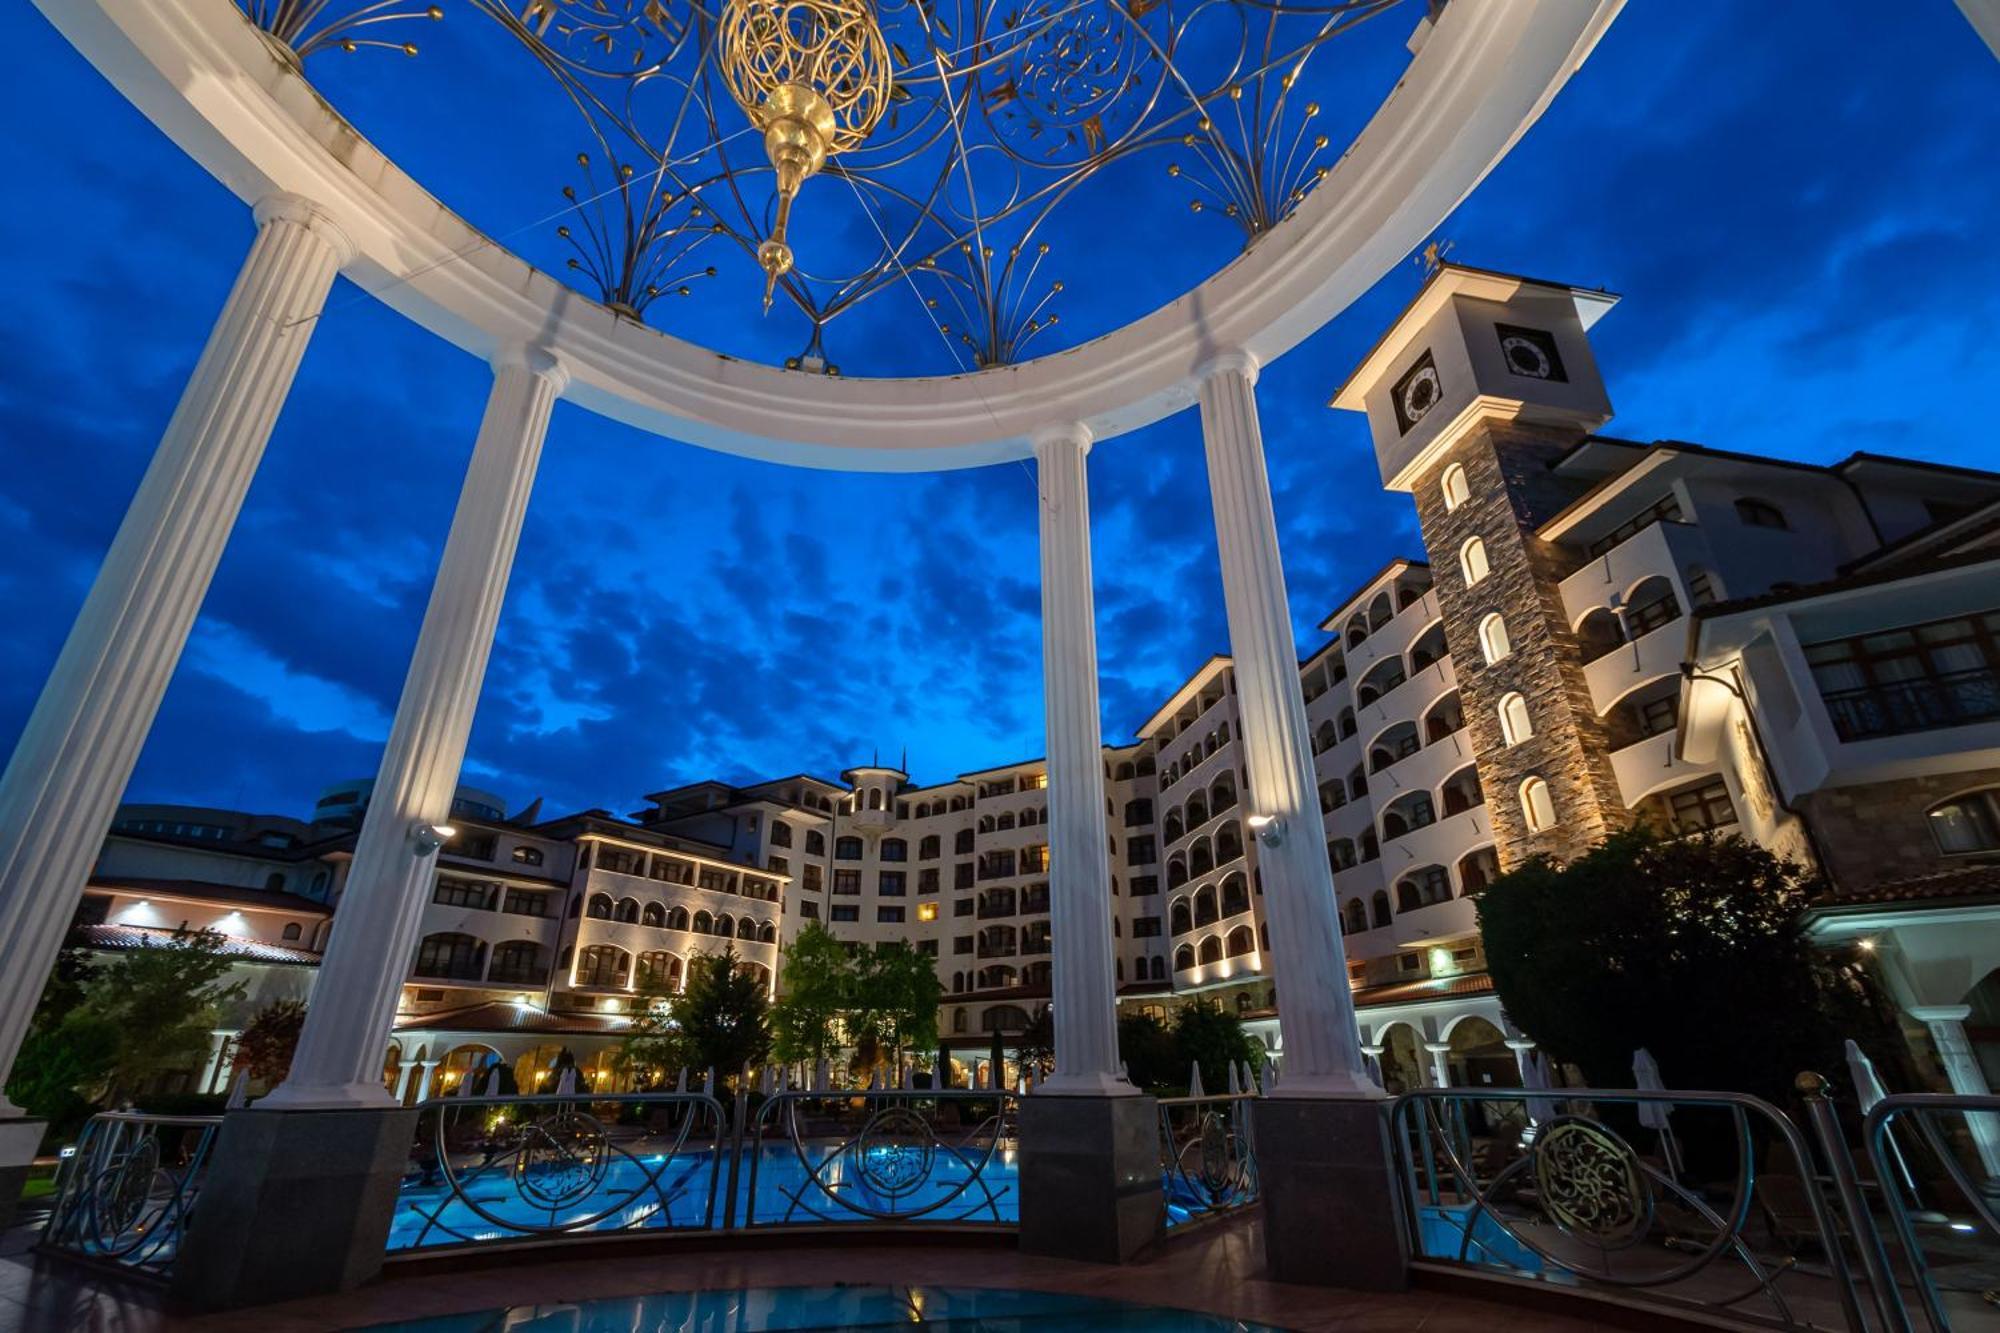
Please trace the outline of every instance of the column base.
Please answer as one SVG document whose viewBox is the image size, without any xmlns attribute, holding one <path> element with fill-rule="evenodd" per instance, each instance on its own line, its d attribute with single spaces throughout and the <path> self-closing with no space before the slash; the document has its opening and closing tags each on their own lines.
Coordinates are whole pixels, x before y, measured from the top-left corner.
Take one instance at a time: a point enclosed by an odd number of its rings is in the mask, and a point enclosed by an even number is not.
<svg viewBox="0 0 2000 1333">
<path fill-rule="evenodd" d="M 400 1182 L 408 1164 L 418 1113 L 413 1109 L 284 1112 L 257 1108 L 227 1113 L 175 1264 L 173 1287 L 175 1296 L 197 1310 L 230 1309 L 352 1289 L 380 1273 Z"/>
<path fill-rule="evenodd" d="M 20 1199 L 47 1128 L 47 1121 L 27 1118 L 0 1119 L 0 1229 L 11 1226 L 17 1214 Z"/>
<path fill-rule="evenodd" d="M 1402 1201 L 1393 1170 L 1389 1135 L 1380 1094 L 1373 1098 L 1309 1100 L 1297 1097 L 1257 1099 L 1252 1106 L 1264 1222 L 1262 1230 L 1269 1278 L 1281 1282 L 1387 1291 L 1404 1290 L 1408 1283 L 1408 1234 Z"/>
<path fill-rule="evenodd" d="M 1112 1264 L 1125 1262 L 1160 1234 L 1164 1218 L 1156 1101 L 1151 1096 L 1035 1096 L 1023 1098 L 1019 1111 L 1020 1248 L 1023 1252 Z"/>
</svg>

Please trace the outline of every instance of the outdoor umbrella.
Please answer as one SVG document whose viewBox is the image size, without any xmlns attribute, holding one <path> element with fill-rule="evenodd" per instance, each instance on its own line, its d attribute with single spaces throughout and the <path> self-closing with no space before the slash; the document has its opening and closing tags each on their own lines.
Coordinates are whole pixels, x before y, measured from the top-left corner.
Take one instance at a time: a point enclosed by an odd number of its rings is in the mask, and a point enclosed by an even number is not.
<svg viewBox="0 0 2000 1333">
<path fill-rule="evenodd" d="M 1861 1113 L 1865 1117 L 1887 1094 L 1871 1060 L 1852 1038 L 1845 1041 L 1845 1059 L 1855 1087 Z M 1920 1200 L 1913 1177 L 1899 1145 L 1892 1132 L 1886 1140 L 1900 1175 L 1912 1198 Z M 1939 1215 L 1919 1212 L 1912 1215 L 1925 1220 L 1942 1220 Z"/>
<path fill-rule="evenodd" d="M 1677 1177 L 1681 1172 L 1678 1147 L 1670 1126 L 1672 1106 L 1667 1102 L 1642 1101 L 1637 1105 L 1638 1117 L 1642 1125 L 1653 1130 L 1658 1134 L 1664 1159 L 1670 1173 Z M 1656 1060 L 1643 1046 L 1635 1051 L 1632 1065 L 1636 1090 L 1661 1093 L 1666 1090 Z"/>
<path fill-rule="evenodd" d="M 1522 1068 L 1524 1087 L 1530 1091 L 1549 1091 L 1552 1087 L 1545 1061 L 1539 1048 L 1528 1052 Z M 1530 1097 L 1526 1100 L 1529 1118 L 1537 1125 L 1545 1123 L 1556 1116 L 1555 1102 L 1551 1099 Z"/>
</svg>

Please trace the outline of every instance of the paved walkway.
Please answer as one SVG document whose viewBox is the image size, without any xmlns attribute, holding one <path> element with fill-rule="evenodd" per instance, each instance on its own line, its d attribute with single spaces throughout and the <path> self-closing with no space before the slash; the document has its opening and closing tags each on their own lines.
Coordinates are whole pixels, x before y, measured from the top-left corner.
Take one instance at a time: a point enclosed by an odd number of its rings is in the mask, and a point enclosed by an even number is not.
<svg viewBox="0 0 2000 1333">
<path fill-rule="evenodd" d="M 199 1318 L 170 1316 L 153 1289 L 42 1260 L 27 1252 L 33 1232 L 16 1228 L 0 1246 L 0 1333 L 152 1333 L 175 1330 L 258 1330 L 262 1333 L 312 1333 L 438 1315 L 664 1291 L 842 1283 L 1026 1288 L 1188 1308 L 1299 1331 L 1463 1333 L 1584 1333 L 1607 1324 L 1425 1290 L 1382 1296 L 1279 1284 L 1263 1280 L 1258 1218 L 1248 1216 L 1163 1243 L 1138 1264 L 1116 1267 L 1021 1255 L 1010 1247 L 929 1244 L 801 1245 L 770 1244 L 727 1249 L 646 1250 L 606 1257 L 524 1258 L 462 1271 L 393 1270 L 380 1281 L 354 1293 Z"/>
</svg>

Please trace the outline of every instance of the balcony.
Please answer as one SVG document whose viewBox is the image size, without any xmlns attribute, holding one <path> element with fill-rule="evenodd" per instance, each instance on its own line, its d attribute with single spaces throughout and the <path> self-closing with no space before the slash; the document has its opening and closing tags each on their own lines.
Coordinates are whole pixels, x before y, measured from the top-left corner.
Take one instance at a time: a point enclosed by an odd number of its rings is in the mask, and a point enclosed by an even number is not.
<svg viewBox="0 0 2000 1333">
<path fill-rule="evenodd" d="M 1700 526 L 1682 521 L 1659 521 L 1649 525 L 1606 553 L 1590 559 L 1560 583 L 1559 591 L 1565 615 L 1575 625 L 1590 610 L 1608 604 L 1613 594 L 1622 594 L 1650 575 L 1666 575 L 1683 604 L 1688 600 L 1680 570 L 1693 565 L 1711 565 L 1706 538 Z"/>
<path fill-rule="evenodd" d="M 1840 741 L 1847 742 L 1926 731 L 2000 719 L 2000 667 L 1983 666 L 1920 679 L 1826 692 L 1821 695 Z"/>
<path fill-rule="evenodd" d="M 1675 753 L 1675 731 L 1670 727 L 1664 731 L 1616 750 L 1610 756 L 1614 776 L 1618 784 L 1621 799 L 1627 808 L 1633 808 L 1650 795 L 1711 770 L 1708 766 L 1689 764 Z"/>
<path fill-rule="evenodd" d="M 1584 674 L 1593 706 L 1601 717 L 1634 688 L 1663 677 L 1678 675 L 1687 640 L 1687 620 L 1684 614 L 1634 640 L 1619 645 L 1608 653 L 1586 664 Z"/>
</svg>

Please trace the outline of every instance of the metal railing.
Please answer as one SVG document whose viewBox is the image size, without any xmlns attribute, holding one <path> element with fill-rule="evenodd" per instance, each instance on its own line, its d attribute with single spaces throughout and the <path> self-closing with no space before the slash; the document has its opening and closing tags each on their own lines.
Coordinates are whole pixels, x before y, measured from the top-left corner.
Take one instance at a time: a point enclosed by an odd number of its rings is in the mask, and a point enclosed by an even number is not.
<svg viewBox="0 0 2000 1333">
<path fill-rule="evenodd" d="M 1160 1153 L 1166 1228 L 1171 1229 L 1241 1210 L 1255 1204 L 1260 1196 L 1251 1105 L 1258 1093 L 1240 1092 L 1221 1095 L 1162 1098 L 1157 1103 Z"/>
<path fill-rule="evenodd" d="M 1851 741 L 2000 719 L 2000 667 L 1982 666 L 1923 678 L 1823 692 L 1822 696 L 1840 740 Z"/>
<path fill-rule="evenodd" d="M 1983 1159 L 2000 1130 L 2000 1096 L 1905 1094 L 1885 1097 L 1870 1110 L 1863 1127 L 1864 1150 L 1926 1327 L 1934 1333 L 2000 1324 L 2000 1219 Z M 1884 1326 L 1899 1333 L 1916 1326 L 1901 1298 L 1885 1315 Z"/>
<path fill-rule="evenodd" d="M 1823 1196 L 1805 1139 L 1782 1111 L 1756 1098 L 1733 1093 L 1573 1090 L 1529 1095 L 1520 1090 L 1426 1089 L 1398 1098 L 1389 1113 L 1415 1263 L 1466 1266 L 1515 1277 L 1599 1290 L 1777 1328 L 1864 1327 L 1841 1221 Z"/>
<path fill-rule="evenodd" d="M 202 1180 L 221 1117 L 158 1116 L 135 1112 L 107 1112 L 88 1120 L 59 1175 L 54 1204 L 40 1243 L 41 1248 L 116 1265 L 158 1277 L 170 1271 Z"/>
</svg>

